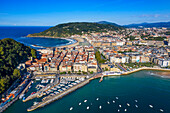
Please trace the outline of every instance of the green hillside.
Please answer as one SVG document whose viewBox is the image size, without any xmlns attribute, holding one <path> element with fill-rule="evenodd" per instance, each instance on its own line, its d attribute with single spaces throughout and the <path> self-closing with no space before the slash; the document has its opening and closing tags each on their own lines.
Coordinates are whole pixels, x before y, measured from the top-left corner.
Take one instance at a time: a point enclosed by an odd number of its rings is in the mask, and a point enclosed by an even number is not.
<svg viewBox="0 0 170 113">
<path fill-rule="evenodd" d="M 30 56 L 36 57 L 36 50 L 32 49 L 29 47 L 25 46 L 25 45 L 18 42 L 14 40 L 9 38 L 5 38 L 5 39 L 0 40 L 0 93 L 4 92 L 13 82 L 15 80 L 21 76 L 16 68 L 21 62 L 25 62 Z"/>
<path fill-rule="evenodd" d="M 39 33 L 30 34 L 28 35 L 29 37 L 38 36 L 46 36 L 61 37 L 68 37 L 72 35 L 79 34 L 77 35 L 81 35 L 85 33 L 100 32 L 105 32 L 109 30 L 114 30 L 112 31 L 116 30 L 123 29 L 123 27 L 113 26 L 115 25 L 101 24 L 96 23 L 80 22 L 76 22 L 74 23 L 70 23 L 60 24 L 50 28 L 49 29 Z"/>
</svg>

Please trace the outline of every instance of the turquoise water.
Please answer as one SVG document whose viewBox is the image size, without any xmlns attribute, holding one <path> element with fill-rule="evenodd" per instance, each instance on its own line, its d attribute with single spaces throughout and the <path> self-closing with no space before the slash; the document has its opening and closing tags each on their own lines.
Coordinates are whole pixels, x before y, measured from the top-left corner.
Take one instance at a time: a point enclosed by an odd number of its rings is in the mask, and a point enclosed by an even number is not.
<svg viewBox="0 0 170 113">
<path fill-rule="evenodd" d="M 139 71 L 141 72 L 134 73 L 127 76 L 107 77 L 105 77 L 103 81 L 99 84 L 99 79 L 92 80 L 90 83 L 83 87 L 68 95 L 63 98 L 52 103 L 44 107 L 31 112 L 32 113 L 66 113 L 114 113 L 118 112 L 118 108 L 121 112 L 125 112 L 124 109 L 127 109 L 126 113 L 160 113 L 160 109 L 163 109 L 165 113 L 170 113 L 170 79 L 154 76 L 149 74 L 149 71 Z M 31 106 L 36 99 L 24 103 L 20 100 L 19 100 L 7 109 L 4 113 L 27 113 L 26 109 Z M 150 104 L 153 105 L 153 109 L 149 107 Z M 88 105 L 90 108 L 88 111 L 86 108 Z M 74 107 L 72 111 L 70 111 L 70 107 Z M 87 102 L 85 103 L 83 102 L 86 98 Z M 116 100 L 116 104 L 111 101 Z M 102 107 L 102 109 L 99 109 L 100 104 Z M 118 97 L 118 101 L 114 98 Z M 97 102 L 96 98 L 100 98 Z M 79 106 L 79 102 L 83 103 Z M 131 106 L 127 106 L 127 103 L 131 104 L 129 105 Z M 120 109 L 119 105 L 123 106 Z M 138 105 L 138 108 L 135 107 L 135 105 Z M 109 105 L 107 102 L 108 100 L 110 103 Z M 136 99 L 139 102 L 135 102 Z"/>
</svg>

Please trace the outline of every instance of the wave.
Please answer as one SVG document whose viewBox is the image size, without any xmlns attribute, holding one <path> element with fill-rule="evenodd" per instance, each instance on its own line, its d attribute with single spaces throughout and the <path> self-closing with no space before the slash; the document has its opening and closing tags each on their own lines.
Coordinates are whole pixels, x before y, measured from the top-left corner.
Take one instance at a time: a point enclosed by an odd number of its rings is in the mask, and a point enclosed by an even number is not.
<svg viewBox="0 0 170 113">
<path fill-rule="evenodd" d="M 67 45 L 73 44 L 77 42 L 77 40 L 72 39 L 60 38 L 68 41 L 70 41 L 68 43 L 64 44 L 57 45 L 56 47 Z"/>
<path fill-rule="evenodd" d="M 30 45 L 33 47 L 44 48 L 43 46 L 34 45 Z"/>
<path fill-rule="evenodd" d="M 163 78 L 170 78 L 170 76 L 163 75 L 157 74 L 153 72 L 148 72 L 149 75 L 155 76 Z"/>
</svg>

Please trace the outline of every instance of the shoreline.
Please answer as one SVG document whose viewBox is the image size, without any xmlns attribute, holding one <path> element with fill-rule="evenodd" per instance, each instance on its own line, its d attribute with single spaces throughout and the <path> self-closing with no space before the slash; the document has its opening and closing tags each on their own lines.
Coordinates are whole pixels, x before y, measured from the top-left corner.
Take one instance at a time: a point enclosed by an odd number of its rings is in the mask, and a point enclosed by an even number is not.
<svg viewBox="0 0 170 113">
<path fill-rule="evenodd" d="M 46 38 L 58 38 L 68 40 L 75 40 L 77 42 L 72 43 L 70 43 L 70 42 L 71 42 L 73 41 L 70 41 L 69 43 L 71 44 L 66 45 L 68 44 L 58 45 L 60 46 L 48 47 L 40 46 L 44 48 L 48 48 L 61 47 L 69 47 L 76 46 L 80 43 L 78 42 L 81 42 L 81 39 L 79 38 L 73 37 L 75 38 L 67 37 L 60 37 L 46 36 L 28 36 L 28 35 L 25 37 L 31 38 L 35 37 Z M 32 46 L 32 45 L 31 44 L 31 46 Z M 35 47 L 36 47 L 36 46 L 35 45 Z M 38 47 L 38 46 L 37 45 L 37 47 Z"/>
<path fill-rule="evenodd" d="M 143 68 L 133 69 L 135 70 L 125 72 L 121 74 L 119 74 L 119 76 L 123 75 L 127 75 L 133 73 L 144 70 L 148 70 L 161 71 L 170 72 L 170 69 L 157 68 L 147 67 L 141 67 Z M 117 74 L 113 74 L 115 75 L 102 75 L 105 76 L 117 76 Z"/>
<path fill-rule="evenodd" d="M 103 77 L 114 76 L 118 76 L 129 75 L 129 74 L 144 70 L 153 70 L 170 72 L 170 69 L 155 68 L 147 67 L 141 67 L 143 68 L 136 69 L 132 71 L 126 72 L 120 74 L 110 75 L 105 75 L 101 74 L 101 73 L 92 77 L 91 77 L 88 79 L 84 81 L 76 86 L 72 87 L 72 88 L 65 91 L 60 94 L 59 94 L 55 96 L 54 97 L 54 98 L 49 100 L 45 102 L 41 102 L 41 104 L 37 105 L 34 106 L 34 105 L 27 109 L 27 111 L 32 111 L 37 109 L 38 108 L 44 107 L 45 106 L 52 102 L 64 97 L 65 96 L 75 91 L 81 87 L 82 87 L 89 83 L 93 80 L 100 78 L 101 78 L 99 82 L 99 83 L 102 82 L 103 78 Z M 85 84 L 82 84 L 83 83 Z"/>
</svg>

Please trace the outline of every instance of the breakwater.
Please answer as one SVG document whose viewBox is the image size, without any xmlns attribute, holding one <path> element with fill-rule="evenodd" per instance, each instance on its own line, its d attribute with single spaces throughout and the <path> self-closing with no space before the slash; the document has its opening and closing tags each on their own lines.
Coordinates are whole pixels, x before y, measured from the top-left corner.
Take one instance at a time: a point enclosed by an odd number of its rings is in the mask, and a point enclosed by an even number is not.
<svg viewBox="0 0 170 113">
<path fill-rule="evenodd" d="M 38 103 L 37 105 L 34 105 L 27 109 L 27 111 L 32 111 L 40 107 L 43 107 L 48 104 L 61 98 L 65 96 L 79 88 L 82 87 L 88 83 L 89 83 L 89 79 L 87 80 L 86 80 L 80 83 L 75 86 L 74 86 L 71 88 L 58 94 L 53 96 L 48 99 Z"/>
<path fill-rule="evenodd" d="M 28 85 L 26 87 L 22 92 L 20 95 L 22 95 L 27 91 L 29 87 L 32 83 L 32 81 L 30 81 Z"/>
</svg>

